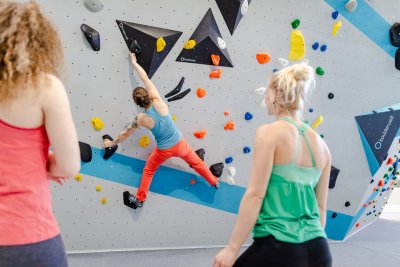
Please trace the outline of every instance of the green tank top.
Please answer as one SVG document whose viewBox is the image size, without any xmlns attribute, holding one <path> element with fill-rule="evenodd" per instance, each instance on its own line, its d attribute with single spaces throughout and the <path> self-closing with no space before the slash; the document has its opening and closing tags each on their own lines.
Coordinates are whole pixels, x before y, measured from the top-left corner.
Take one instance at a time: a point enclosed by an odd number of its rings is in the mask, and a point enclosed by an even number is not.
<svg viewBox="0 0 400 267">
<path fill-rule="evenodd" d="M 326 234 L 320 222 L 320 217 L 317 200 L 314 190 L 318 182 L 322 172 L 316 167 L 316 161 L 309 142 L 305 133 L 308 127 L 304 122 L 300 128 L 294 121 L 289 118 L 281 118 L 295 126 L 299 131 L 299 138 L 296 153 L 293 161 L 288 164 L 274 164 L 273 167 L 265 198 L 264 198 L 259 216 L 253 230 L 253 234 L 254 238 L 263 237 L 271 235 L 276 239 L 280 241 L 292 243 L 301 243 L 319 237 L 326 237 Z M 301 147 L 301 138 L 304 138 L 310 153 L 312 161 L 312 167 L 304 167 L 296 164 Z"/>
</svg>

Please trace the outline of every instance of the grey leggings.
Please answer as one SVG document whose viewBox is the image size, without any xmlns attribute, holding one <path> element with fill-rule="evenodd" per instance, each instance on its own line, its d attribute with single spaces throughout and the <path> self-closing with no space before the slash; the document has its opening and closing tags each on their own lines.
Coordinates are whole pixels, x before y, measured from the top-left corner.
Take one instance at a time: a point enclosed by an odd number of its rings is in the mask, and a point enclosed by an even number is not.
<svg viewBox="0 0 400 267">
<path fill-rule="evenodd" d="M 56 236 L 56 237 L 43 241 L 36 243 L 23 245 L 9 246 L 0 246 L 0 266 L 3 267 L 27 267 L 25 266 L 34 267 L 67 267 L 68 265 L 65 251 L 63 243 L 60 235 Z"/>
</svg>

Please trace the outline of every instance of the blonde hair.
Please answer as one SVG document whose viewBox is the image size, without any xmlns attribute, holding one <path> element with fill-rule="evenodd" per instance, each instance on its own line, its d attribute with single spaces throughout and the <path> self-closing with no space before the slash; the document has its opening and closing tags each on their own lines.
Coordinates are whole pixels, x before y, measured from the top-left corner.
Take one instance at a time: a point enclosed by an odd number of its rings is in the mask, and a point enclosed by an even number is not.
<svg viewBox="0 0 400 267">
<path fill-rule="evenodd" d="M 48 19 L 42 13 L 38 4 L 32 1 L 27 3 L 18 3 L 10 1 L 0 1 L 0 103 L 16 97 L 28 87 L 37 88 L 38 83 L 44 74 L 52 74 L 58 76 L 63 64 L 63 52 L 60 39 L 55 29 Z"/>
<path fill-rule="evenodd" d="M 271 76 L 266 95 L 266 100 L 269 107 L 272 107 L 272 114 L 278 115 L 282 112 L 291 112 L 296 111 L 302 114 L 304 108 L 304 104 L 307 99 L 307 96 L 311 89 L 315 86 L 314 69 L 306 63 L 301 63 L 299 64 L 295 64 L 285 68 L 275 73 Z"/>
</svg>

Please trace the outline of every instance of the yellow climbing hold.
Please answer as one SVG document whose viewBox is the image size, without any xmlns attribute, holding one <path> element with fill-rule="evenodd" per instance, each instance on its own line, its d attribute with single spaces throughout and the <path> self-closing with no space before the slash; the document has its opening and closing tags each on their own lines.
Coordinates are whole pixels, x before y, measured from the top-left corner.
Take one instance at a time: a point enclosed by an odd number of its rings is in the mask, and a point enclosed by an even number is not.
<svg viewBox="0 0 400 267">
<path fill-rule="evenodd" d="M 139 140 L 138 144 L 142 147 L 147 147 L 150 143 L 150 138 L 148 136 L 144 135 L 145 136 L 142 136 Z"/>
<path fill-rule="evenodd" d="M 163 37 L 159 37 L 156 42 L 157 50 L 157 52 L 162 52 L 164 49 L 166 45 L 166 43 Z"/>
<path fill-rule="evenodd" d="M 342 21 L 338 20 L 340 21 L 335 22 L 333 25 L 332 31 L 331 34 L 332 36 L 336 36 L 338 32 L 342 25 Z"/>
<path fill-rule="evenodd" d="M 172 115 L 172 118 L 175 123 L 177 119 L 178 118 L 174 115 Z"/>
<path fill-rule="evenodd" d="M 102 186 L 98 185 L 96 187 L 96 191 L 100 192 L 102 190 Z"/>
<path fill-rule="evenodd" d="M 103 197 L 101 200 L 102 205 L 103 204 L 106 204 L 107 202 L 107 198 Z"/>
<path fill-rule="evenodd" d="M 184 45 L 184 49 L 193 49 L 195 47 L 196 43 L 196 41 L 191 39 L 192 40 L 188 40 Z"/>
<path fill-rule="evenodd" d="M 82 181 L 83 178 L 81 174 L 77 174 L 76 176 L 75 174 L 75 180 L 78 182 Z"/>
<path fill-rule="evenodd" d="M 99 118 L 97 117 L 93 117 L 91 121 L 92 125 L 93 128 L 97 130 L 101 130 L 104 126 L 104 122 Z"/>
<path fill-rule="evenodd" d="M 311 127 L 313 129 L 317 129 L 320 124 L 323 123 L 324 120 L 322 115 L 320 115 L 314 122 Z"/>
<path fill-rule="evenodd" d="M 305 45 L 305 41 L 301 31 L 299 30 L 293 30 L 291 34 L 290 47 L 289 57 L 288 55 L 289 60 L 300 60 L 304 58 L 305 56 L 306 50 Z"/>
</svg>

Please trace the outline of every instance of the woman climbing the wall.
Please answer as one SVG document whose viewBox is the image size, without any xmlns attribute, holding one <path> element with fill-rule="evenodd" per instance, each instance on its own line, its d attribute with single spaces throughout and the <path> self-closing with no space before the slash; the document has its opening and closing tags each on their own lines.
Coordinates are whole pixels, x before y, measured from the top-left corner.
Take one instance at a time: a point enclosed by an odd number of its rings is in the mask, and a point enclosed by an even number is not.
<svg viewBox="0 0 400 267">
<path fill-rule="evenodd" d="M 218 178 L 214 176 L 204 163 L 187 143 L 173 121 L 167 105 L 162 99 L 156 88 L 143 69 L 137 62 L 135 54 L 131 53 L 130 56 L 131 62 L 139 77 L 143 82 L 146 88 L 138 87 L 133 90 L 133 100 L 139 106 L 145 109 L 144 113 L 139 113 L 128 128 L 124 131 L 113 141 L 109 138 L 104 139 L 104 147 L 111 147 L 116 145 L 123 141 L 140 126 L 142 126 L 150 130 L 155 138 L 157 145 L 149 157 L 144 168 L 140 185 L 135 197 L 127 192 L 124 194 L 124 203 L 135 209 L 143 206 L 143 202 L 145 201 L 154 175 L 159 166 L 165 161 L 172 157 L 179 157 L 186 161 L 197 173 L 207 180 L 210 185 L 218 189 L 219 185 Z"/>
<path fill-rule="evenodd" d="M 57 75 L 63 62 L 63 50 L 57 32 L 52 25 L 44 16 L 35 2 L 17 3 L 9 1 L 0 1 L 0 267 L 34 266 L 49 267 L 64 267 L 68 265 L 59 227 L 53 213 L 51 202 L 50 181 L 55 181 L 61 184 L 68 178 L 79 172 L 80 167 L 79 146 L 66 92 Z M 50 144 L 53 152 L 49 152 Z"/>
<path fill-rule="evenodd" d="M 275 116 L 278 121 L 258 127 L 254 143 L 254 160 L 249 184 L 241 202 L 238 218 L 228 245 L 214 259 L 214 267 L 243 267 L 274 266 L 285 267 L 322 267 L 331 266 L 331 256 L 324 230 L 326 219 L 326 206 L 328 187 L 331 165 L 331 159 L 328 147 L 320 136 L 300 120 L 306 97 L 314 80 L 313 68 L 303 63 L 290 66 L 272 75 L 265 98 L 269 113 Z M 236 260 L 240 249 L 253 228 L 254 243 Z"/>
</svg>

